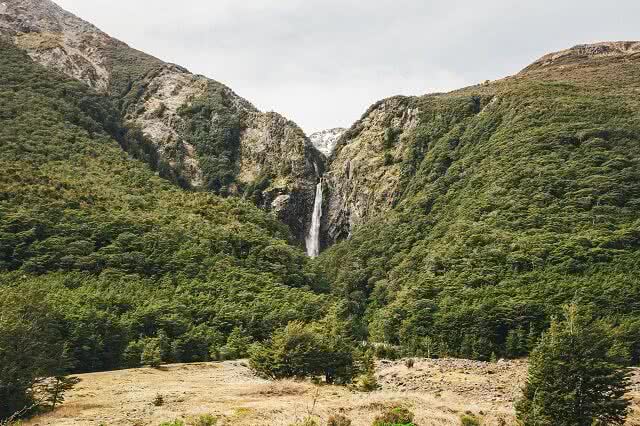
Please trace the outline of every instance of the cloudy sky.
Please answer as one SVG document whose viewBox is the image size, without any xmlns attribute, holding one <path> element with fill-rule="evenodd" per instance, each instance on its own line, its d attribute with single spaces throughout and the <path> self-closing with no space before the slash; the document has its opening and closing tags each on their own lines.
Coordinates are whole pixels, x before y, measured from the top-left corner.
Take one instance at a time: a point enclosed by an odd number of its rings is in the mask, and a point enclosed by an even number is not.
<svg viewBox="0 0 640 426">
<path fill-rule="evenodd" d="M 640 40 L 640 0 L 482 0 L 193 0 L 56 0 L 60 5 L 134 47 L 227 84 L 262 110 L 275 110 L 297 122 L 307 133 L 336 126 L 349 127 L 374 101 L 397 94 L 421 94 L 452 89 L 513 74 L 543 54 L 582 43 L 610 40 Z"/>
</svg>

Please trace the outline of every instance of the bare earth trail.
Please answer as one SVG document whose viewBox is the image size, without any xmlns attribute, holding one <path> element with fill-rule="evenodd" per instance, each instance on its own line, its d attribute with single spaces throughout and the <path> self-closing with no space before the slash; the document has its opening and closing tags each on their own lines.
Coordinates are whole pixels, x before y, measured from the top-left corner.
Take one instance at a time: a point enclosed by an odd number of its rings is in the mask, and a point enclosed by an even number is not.
<svg viewBox="0 0 640 426">
<path fill-rule="evenodd" d="M 354 426 L 369 426 L 382 409 L 402 405 L 415 412 L 417 425 L 460 425 L 459 416 L 468 411 L 480 417 L 483 425 L 514 425 L 513 404 L 526 375 L 526 362 L 520 361 L 489 363 L 452 359 L 417 360 L 411 370 L 400 361 L 383 361 L 378 364 L 377 374 L 381 390 L 369 393 L 355 392 L 345 387 L 331 386 L 315 386 L 309 382 L 281 381 L 267 381 L 254 376 L 243 361 L 170 365 L 157 369 L 145 368 L 78 375 L 83 380 L 68 395 L 63 406 L 54 412 L 31 420 L 24 425 L 55 426 L 102 425 L 106 426 L 139 425 L 158 425 L 164 421 L 183 419 L 187 425 L 198 415 L 211 414 L 220 418 L 218 425 L 287 426 L 311 414 L 323 422 L 332 414 L 341 413 L 352 419 Z M 627 425 L 640 425 L 640 371 L 635 369 L 632 384 L 633 411 L 628 420 Z M 161 406 L 154 406 L 153 400 L 159 393 L 165 401 Z"/>
</svg>

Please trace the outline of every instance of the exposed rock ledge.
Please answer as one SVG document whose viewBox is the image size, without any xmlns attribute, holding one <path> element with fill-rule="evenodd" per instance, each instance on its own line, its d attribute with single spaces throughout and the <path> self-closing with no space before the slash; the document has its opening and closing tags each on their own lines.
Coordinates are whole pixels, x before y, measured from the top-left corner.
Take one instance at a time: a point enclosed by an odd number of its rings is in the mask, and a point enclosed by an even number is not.
<svg viewBox="0 0 640 426">
<path fill-rule="evenodd" d="M 640 55 L 640 41 L 620 41 L 618 42 L 605 42 L 590 44 L 585 44 L 577 45 L 571 48 L 545 55 L 522 70 L 522 73 L 528 72 L 555 65 L 565 65 L 573 63 L 577 63 L 588 60 L 606 57 L 627 57 Z"/>
</svg>

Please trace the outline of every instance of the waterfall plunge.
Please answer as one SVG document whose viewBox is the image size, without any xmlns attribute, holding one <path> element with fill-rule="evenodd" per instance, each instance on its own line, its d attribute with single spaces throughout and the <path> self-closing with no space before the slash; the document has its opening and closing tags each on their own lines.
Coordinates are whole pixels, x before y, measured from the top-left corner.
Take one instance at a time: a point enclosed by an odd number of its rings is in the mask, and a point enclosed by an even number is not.
<svg viewBox="0 0 640 426">
<path fill-rule="evenodd" d="M 322 213 L 322 203 L 323 199 L 322 188 L 322 179 L 316 187 L 316 193 L 314 202 L 314 206 L 311 225 L 305 241 L 308 256 L 312 257 L 316 257 L 319 255 L 320 247 L 320 229 Z"/>
</svg>

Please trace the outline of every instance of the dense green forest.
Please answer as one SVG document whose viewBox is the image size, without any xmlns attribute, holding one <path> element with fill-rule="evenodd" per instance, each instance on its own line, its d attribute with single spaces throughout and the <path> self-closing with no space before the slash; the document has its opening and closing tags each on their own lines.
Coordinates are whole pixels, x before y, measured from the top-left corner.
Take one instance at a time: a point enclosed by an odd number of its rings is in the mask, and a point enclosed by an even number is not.
<svg viewBox="0 0 640 426">
<path fill-rule="evenodd" d="M 318 319 L 329 301 L 301 250 L 290 245 L 287 228 L 249 203 L 233 198 L 224 199 L 210 194 L 186 192 L 157 176 L 143 162 L 130 158 L 118 143 L 131 143 L 130 130 L 123 126 L 111 99 L 93 93 L 83 85 L 34 64 L 24 53 L 3 43 L 0 47 L 0 280 L 0 301 L 6 313 L 0 321 L 0 355 L 4 368 L 50 370 L 50 365 L 37 362 L 43 351 L 60 360 L 62 370 L 80 372 L 140 365 L 145 349 L 160 351 L 162 361 L 190 361 L 242 355 L 250 341 L 267 339 L 274 330 L 294 320 L 307 321 Z M 34 346 L 13 344 L 36 329 Z M 15 392 L 2 386 L 2 398 Z M 4 379 L 12 372 L 3 371 Z"/>
<path fill-rule="evenodd" d="M 518 357 L 527 354 L 563 304 L 574 301 L 614 324 L 618 339 L 636 362 L 640 361 L 640 117 L 638 61 L 605 58 L 530 71 L 511 78 L 447 94 L 403 99 L 408 108 L 420 108 L 420 123 L 410 137 L 386 145 L 403 144 L 401 163 L 403 193 L 393 211 L 357 228 L 350 239 L 327 250 L 318 261 L 332 283 L 334 294 L 349 301 L 350 310 L 360 318 L 360 336 L 402 347 L 407 353 L 436 356 L 448 355 L 485 359 L 496 356 Z"/>
<path fill-rule="evenodd" d="M 564 304 L 573 302 L 608 326 L 615 349 L 633 363 L 640 362 L 640 112 L 638 63 L 602 60 L 558 69 L 528 71 L 516 77 L 443 95 L 401 99 L 408 107 L 420 110 L 420 123 L 409 138 L 386 131 L 384 150 L 402 144 L 402 159 L 385 152 L 385 163 L 401 162 L 401 195 L 390 213 L 373 218 L 312 262 L 293 244 L 288 228 L 247 201 L 187 190 L 160 176 L 172 177 L 140 130 L 122 123 L 127 97 L 155 63 L 128 56 L 118 63 L 111 96 L 97 94 L 82 84 L 35 64 L 24 52 L 0 41 L 0 307 L 0 377 L 0 399 L 9 402 L 0 408 L 0 418 L 28 404 L 29 378 L 154 364 L 243 357 L 251 353 L 254 369 L 267 377 L 325 375 L 327 381 L 347 382 L 364 372 L 372 375 L 372 353 L 355 347 L 358 340 L 376 342 L 377 355 L 458 356 L 479 359 L 527 356 Z M 223 195 L 234 181 L 239 120 L 221 87 L 212 86 L 209 95 L 178 111 L 185 121 L 184 136 L 201 151 L 208 189 Z M 213 128 L 210 117 L 220 115 L 223 125 Z"/>
</svg>

